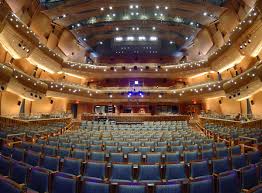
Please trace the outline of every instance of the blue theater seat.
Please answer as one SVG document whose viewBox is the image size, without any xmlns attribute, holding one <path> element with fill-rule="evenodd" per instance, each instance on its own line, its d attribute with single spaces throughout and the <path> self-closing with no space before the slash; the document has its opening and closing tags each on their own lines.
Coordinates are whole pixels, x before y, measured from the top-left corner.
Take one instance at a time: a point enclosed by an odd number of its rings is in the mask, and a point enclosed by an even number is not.
<svg viewBox="0 0 262 193">
<path fill-rule="evenodd" d="M 111 173 L 111 181 L 116 182 L 129 182 L 133 181 L 133 165 L 131 164 L 112 164 Z"/>
<path fill-rule="evenodd" d="M 90 156 L 90 160 L 103 161 L 105 160 L 105 153 L 103 152 L 91 152 Z"/>
<path fill-rule="evenodd" d="M 214 187 L 213 178 L 211 177 L 207 177 L 205 178 L 201 178 L 195 179 L 189 182 L 188 189 L 189 189 L 189 193 L 214 193 Z"/>
<path fill-rule="evenodd" d="M 57 155 L 61 157 L 61 158 L 70 157 L 71 151 L 71 149 L 63 148 L 59 148 L 57 151 Z"/>
<path fill-rule="evenodd" d="M 228 157 L 229 156 L 229 152 L 227 148 L 217 148 L 216 150 L 216 154 L 217 158 L 221 158 Z"/>
<path fill-rule="evenodd" d="M 124 160 L 124 154 L 122 153 L 112 153 L 114 152 L 110 153 L 110 162 L 123 162 Z"/>
<path fill-rule="evenodd" d="M 233 155 L 240 155 L 241 153 L 241 148 L 238 144 L 237 146 L 234 146 L 230 148 L 231 153 L 231 157 Z"/>
<path fill-rule="evenodd" d="M 182 163 L 178 163 L 176 164 L 167 164 L 165 170 L 165 179 L 168 181 L 182 181 L 187 180 L 186 172 L 185 169 L 185 165 Z"/>
<path fill-rule="evenodd" d="M 170 183 L 166 184 L 162 184 L 156 185 L 155 189 L 155 193 L 180 193 L 184 192 L 182 190 L 182 185 L 179 183 Z"/>
<path fill-rule="evenodd" d="M 56 171 L 60 170 L 59 169 L 60 158 L 58 157 L 45 156 L 42 161 L 41 166 L 41 167 L 45 168 L 49 170 Z"/>
<path fill-rule="evenodd" d="M 128 183 L 130 184 L 123 185 L 119 185 L 118 188 L 118 193 L 146 193 L 146 189 L 145 185 L 140 184 L 136 183 Z"/>
<path fill-rule="evenodd" d="M 13 181 L 9 179 L 2 176 L 0 176 L 0 192 L 3 193 L 22 193 L 24 192 L 24 188 L 20 186 L 20 185 Z"/>
<path fill-rule="evenodd" d="M 82 184 L 81 189 L 82 190 L 81 193 L 108 193 L 110 192 L 109 185 L 110 184 L 99 181 L 92 181 L 89 179 L 84 179 Z"/>
<path fill-rule="evenodd" d="M 23 149 L 18 148 L 14 148 L 12 155 L 12 159 L 13 159 L 17 161 L 24 161 L 25 155 L 25 150 Z"/>
<path fill-rule="evenodd" d="M 190 165 L 190 176 L 193 178 L 206 176 L 210 175 L 208 164 L 208 162 L 206 161 L 198 161 L 194 162 L 191 162 Z"/>
<path fill-rule="evenodd" d="M 184 152 L 184 160 L 186 163 L 190 163 L 189 162 L 198 160 L 198 152 L 196 151 L 190 151 L 188 152 Z"/>
<path fill-rule="evenodd" d="M 239 169 L 246 166 L 247 165 L 247 161 L 244 154 L 236 156 L 232 156 L 232 168 L 235 169 Z"/>
<path fill-rule="evenodd" d="M 44 193 L 49 192 L 49 188 L 51 177 L 51 171 L 43 168 L 37 167 L 33 167 L 30 173 L 30 174 L 27 187 L 33 190 L 38 192 L 39 193 Z"/>
<path fill-rule="evenodd" d="M 232 170 L 233 171 L 229 171 L 221 173 L 217 176 L 217 193 L 240 193 L 240 188 L 239 184 L 238 176 L 236 171 Z"/>
<path fill-rule="evenodd" d="M 106 163 L 104 162 L 87 162 L 85 166 L 84 175 L 85 176 L 88 178 L 93 178 L 97 179 L 104 180 L 106 176 Z"/>
<path fill-rule="evenodd" d="M 217 174 L 228 171 L 230 170 L 229 163 L 228 159 L 226 158 L 221 158 L 223 159 L 218 159 L 212 160 L 212 172 L 216 174 Z"/>
<path fill-rule="evenodd" d="M 210 159 L 214 158 L 214 153 L 212 149 L 210 150 L 206 150 L 201 152 L 202 158 L 204 160 L 212 160 Z"/>
<path fill-rule="evenodd" d="M 48 156 L 56 156 L 56 148 L 52 146 L 45 146 L 43 150 L 43 153 Z"/>
<path fill-rule="evenodd" d="M 260 162 L 261 162 L 261 160 L 262 156 L 260 151 L 252 151 L 247 153 L 248 160 L 250 164 L 256 164 Z"/>
<path fill-rule="evenodd" d="M 161 163 L 162 154 L 157 152 L 155 153 L 147 153 L 146 156 L 146 162 L 150 164 Z"/>
<path fill-rule="evenodd" d="M 30 151 L 28 151 L 25 158 L 25 163 L 26 163 L 32 166 L 38 166 L 40 162 L 40 155 L 42 154 Z"/>
<path fill-rule="evenodd" d="M 122 150 L 123 153 L 127 154 L 131 152 L 134 152 L 134 147 L 132 146 L 122 146 L 121 150 Z"/>
<path fill-rule="evenodd" d="M 25 184 L 27 180 L 28 175 L 32 166 L 29 165 L 25 163 L 21 162 L 13 161 L 12 164 L 10 174 L 10 178 L 14 181 L 19 184 Z"/>
<path fill-rule="evenodd" d="M 8 176 L 10 171 L 11 166 L 11 162 L 9 158 L 4 156 L 0 155 L 0 175 L 4 176 Z"/>
<path fill-rule="evenodd" d="M 140 163 L 142 158 L 142 154 L 140 153 L 129 153 L 128 156 L 128 162 L 133 163 Z"/>
<path fill-rule="evenodd" d="M 86 151 L 80 150 L 75 150 L 73 151 L 72 152 L 72 156 L 73 158 L 82 159 L 83 161 L 86 160 L 87 156 L 87 155 Z"/>
<path fill-rule="evenodd" d="M 76 176 L 60 172 L 54 174 L 54 177 L 52 185 L 52 193 L 76 193 L 77 191 L 77 181 Z"/>
<path fill-rule="evenodd" d="M 74 175 L 76 175 L 76 176 L 81 174 L 82 161 L 81 159 L 69 158 L 65 158 L 63 164 L 62 172 L 67 173 Z"/>
<path fill-rule="evenodd" d="M 178 152 L 167 152 L 165 155 L 165 161 L 170 163 L 173 162 L 179 162 L 180 160 L 180 153 Z"/>
<path fill-rule="evenodd" d="M 255 186 L 258 185 L 258 178 L 259 180 L 257 169 L 255 165 L 248 165 L 248 166 L 241 168 L 240 171 L 241 185 L 242 189 L 250 189 Z"/>
<path fill-rule="evenodd" d="M 11 157 L 13 150 L 13 148 L 5 145 L 3 145 L 0 150 L 1 154 L 5 156 Z"/>
<path fill-rule="evenodd" d="M 160 172 L 160 166 L 157 164 L 153 165 L 139 165 L 139 173 L 138 180 L 141 182 L 159 182 L 161 181 Z"/>
</svg>

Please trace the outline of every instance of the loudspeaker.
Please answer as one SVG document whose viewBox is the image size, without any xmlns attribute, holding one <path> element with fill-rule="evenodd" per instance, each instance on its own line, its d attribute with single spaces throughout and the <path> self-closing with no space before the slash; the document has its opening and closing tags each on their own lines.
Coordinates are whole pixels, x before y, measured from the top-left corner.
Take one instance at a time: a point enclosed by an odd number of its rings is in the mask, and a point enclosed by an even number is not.
<svg viewBox="0 0 262 193">
<path fill-rule="evenodd" d="M 251 100 L 251 105 L 254 105 L 255 104 L 253 100 Z"/>
<path fill-rule="evenodd" d="M 219 100 L 219 104 L 222 104 L 222 100 Z"/>
<path fill-rule="evenodd" d="M 21 105 L 21 101 L 18 101 L 17 105 L 20 106 Z"/>
<path fill-rule="evenodd" d="M 1 89 L 2 91 L 6 89 L 5 88 L 4 86 L 1 86 Z"/>
<path fill-rule="evenodd" d="M 53 100 L 52 101 L 51 99 L 50 104 L 53 104 Z"/>
</svg>

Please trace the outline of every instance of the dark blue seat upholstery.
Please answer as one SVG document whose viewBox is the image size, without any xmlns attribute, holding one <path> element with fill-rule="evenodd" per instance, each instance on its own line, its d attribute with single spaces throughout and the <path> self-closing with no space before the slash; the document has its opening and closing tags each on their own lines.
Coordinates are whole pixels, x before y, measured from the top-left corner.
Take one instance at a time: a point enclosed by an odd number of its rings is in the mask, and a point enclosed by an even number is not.
<svg viewBox="0 0 262 193">
<path fill-rule="evenodd" d="M 213 149 L 213 143 L 209 143 L 207 144 L 202 144 L 201 147 L 202 151 L 211 150 Z"/>
<path fill-rule="evenodd" d="M 156 185 L 155 189 L 155 193 L 180 193 L 184 192 L 182 190 L 182 185 L 179 183 L 168 183 L 170 184 L 166 184 Z"/>
<path fill-rule="evenodd" d="M 157 152 L 155 153 L 147 153 L 146 156 L 146 162 L 150 164 L 161 163 L 162 154 Z"/>
<path fill-rule="evenodd" d="M 189 193 L 214 193 L 214 187 L 213 178 L 211 177 L 207 177 L 205 178 L 201 178 L 195 179 L 191 181 L 190 182 L 188 187 L 189 189 Z"/>
<path fill-rule="evenodd" d="M 14 148 L 12 155 L 12 159 L 13 159 L 17 161 L 24 161 L 25 155 L 25 150 L 23 149 L 18 148 Z"/>
<path fill-rule="evenodd" d="M 143 154 L 147 154 L 145 153 L 151 152 L 151 147 L 149 146 L 140 146 L 138 149 L 138 151 L 142 153 Z"/>
<path fill-rule="evenodd" d="M 218 142 L 220 143 L 215 143 L 215 147 L 218 148 L 226 148 L 227 147 L 225 143 L 226 142 Z"/>
<path fill-rule="evenodd" d="M 187 152 L 184 152 L 184 161 L 188 163 L 189 162 L 198 160 L 198 152 L 196 151 L 191 151 Z"/>
<path fill-rule="evenodd" d="M 37 144 L 32 144 L 31 148 L 30 149 L 30 150 L 35 152 L 42 153 L 43 149 L 43 145 Z"/>
<path fill-rule="evenodd" d="M 40 162 L 40 156 L 41 154 L 39 153 L 28 151 L 25 158 L 25 163 L 26 163 L 32 166 L 38 166 Z"/>
<path fill-rule="evenodd" d="M 260 184 L 254 187 L 249 190 L 249 193 L 262 193 L 262 184 Z"/>
<path fill-rule="evenodd" d="M 220 193 L 240 193 L 239 181 L 238 179 L 237 172 L 232 170 L 233 171 L 229 171 L 225 172 L 219 174 L 217 178 L 217 188 L 218 188 L 217 192 Z"/>
<path fill-rule="evenodd" d="M 86 160 L 87 156 L 87 155 L 86 151 L 80 150 L 76 150 L 72 151 L 72 157 L 75 158 L 79 159 Z"/>
<path fill-rule="evenodd" d="M 244 154 L 236 156 L 232 156 L 232 168 L 235 169 L 239 169 L 246 166 L 247 165 L 247 161 Z"/>
<path fill-rule="evenodd" d="M 105 160 L 105 153 L 103 152 L 91 152 L 90 156 L 90 160 L 103 161 Z"/>
<path fill-rule="evenodd" d="M 11 157 L 13 150 L 13 148 L 5 145 L 3 145 L 0 150 L 1 154 L 5 156 Z"/>
<path fill-rule="evenodd" d="M 63 165 L 62 172 L 71 174 L 76 175 L 80 175 L 81 173 L 82 161 L 81 159 L 69 158 L 65 158 L 64 161 Z"/>
<path fill-rule="evenodd" d="M 146 193 L 146 189 L 145 185 L 134 183 L 130 184 L 132 183 L 125 185 L 119 185 L 118 188 L 118 193 Z"/>
<path fill-rule="evenodd" d="M 206 161 L 196 161 L 198 162 L 194 162 L 190 163 L 190 176 L 193 178 L 204 176 L 206 176 L 210 175 L 209 169 L 208 166 L 208 162 Z"/>
<path fill-rule="evenodd" d="M 30 173 L 30 174 L 27 187 L 31 189 L 40 193 L 50 192 L 49 191 L 49 185 L 51 174 L 49 170 L 43 168 L 37 167 L 33 167 Z"/>
<path fill-rule="evenodd" d="M 178 152 L 167 152 L 165 155 L 165 161 L 168 162 L 179 162 L 180 160 L 180 153 Z"/>
<path fill-rule="evenodd" d="M 205 160 L 212 160 L 210 159 L 214 158 L 214 153 L 212 149 L 211 150 L 207 150 L 200 152 L 202 153 L 201 156 L 202 154 L 202 159 Z"/>
<path fill-rule="evenodd" d="M 59 170 L 59 166 L 60 158 L 58 157 L 45 156 L 42 161 L 41 166 L 42 167 L 46 168 L 46 169 L 54 171 L 58 171 Z"/>
<path fill-rule="evenodd" d="M 128 156 L 128 162 L 133 163 L 140 163 L 141 162 L 142 154 L 140 153 L 129 153 Z"/>
<path fill-rule="evenodd" d="M 27 177 L 29 173 L 31 166 L 25 163 L 21 162 L 13 161 L 12 164 L 10 174 L 10 178 L 17 183 L 21 184 L 25 184 L 27 180 Z"/>
<path fill-rule="evenodd" d="M 59 172 L 59 173 L 54 174 L 54 177 L 52 187 L 52 193 L 76 193 L 77 191 L 77 181 L 75 176 L 73 175 L 63 173 Z"/>
<path fill-rule="evenodd" d="M 106 177 L 106 163 L 104 162 L 87 162 L 85 166 L 84 176 L 88 177 L 89 178 L 103 179 L 102 180 Z"/>
<path fill-rule="evenodd" d="M 99 181 L 92 181 L 89 179 L 85 179 L 82 184 L 81 189 L 82 190 L 81 193 L 109 193 L 110 189 L 109 190 L 109 185 L 110 184 Z"/>
<path fill-rule="evenodd" d="M 260 151 L 252 151 L 247 153 L 248 160 L 250 164 L 256 164 L 260 162 L 261 162 L 261 156 L 262 158 L 261 153 Z"/>
<path fill-rule="evenodd" d="M 174 152 L 182 152 L 184 148 L 185 147 L 181 145 L 181 146 L 172 145 L 171 147 L 171 151 Z"/>
<path fill-rule="evenodd" d="M 178 181 L 187 179 L 185 168 L 185 165 L 182 163 L 179 163 L 175 164 L 167 164 L 165 170 L 165 179 L 168 181 Z"/>
<path fill-rule="evenodd" d="M 90 145 L 89 149 L 92 151 L 101 151 L 102 149 L 102 145 Z"/>
<path fill-rule="evenodd" d="M 240 169 L 241 185 L 242 189 L 249 189 L 257 185 L 258 185 L 258 180 L 259 178 L 256 166 L 254 165 L 249 165 Z"/>
<path fill-rule="evenodd" d="M 10 170 L 11 166 L 11 162 L 9 158 L 4 156 L 0 155 L 0 175 L 7 176 L 9 175 Z"/>
<path fill-rule="evenodd" d="M 240 155 L 241 153 L 241 148 L 238 144 L 237 146 L 234 146 L 230 148 L 231 154 L 232 155 Z"/>
<path fill-rule="evenodd" d="M 111 173 L 111 181 L 118 182 L 129 182 L 133 181 L 133 165 L 131 164 L 112 164 Z"/>
<path fill-rule="evenodd" d="M 3 193 L 22 193 L 24 192 L 22 187 L 18 184 L 11 180 L 2 176 L 0 176 L 0 192 Z"/>
<path fill-rule="evenodd" d="M 217 174 L 228 171 L 230 170 L 229 163 L 228 159 L 227 158 L 224 158 L 220 159 L 212 160 L 212 172 Z"/>
<path fill-rule="evenodd" d="M 123 162 L 124 160 L 124 154 L 122 153 L 112 153 L 114 152 L 110 153 L 110 162 Z"/>
<path fill-rule="evenodd" d="M 61 158 L 70 157 L 71 151 L 71 149 L 63 148 L 59 148 L 57 151 L 57 155 L 61 157 Z"/>
<path fill-rule="evenodd" d="M 109 152 L 118 152 L 118 146 L 113 146 L 107 145 L 105 148 L 106 151 Z"/>
<path fill-rule="evenodd" d="M 43 150 L 43 153 L 48 156 L 56 156 L 56 148 L 52 146 L 45 146 Z"/>
<path fill-rule="evenodd" d="M 167 146 L 155 146 L 154 149 L 155 152 L 161 152 L 162 153 L 167 152 Z"/>
<path fill-rule="evenodd" d="M 229 156 L 229 152 L 227 148 L 217 148 L 216 150 L 216 154 L 217 158 L 221 158 L 228 157 Z"/>
<path fill-rule="evenodd" d="M 160 172 L 160 166 L 157 164 L 153 165 L 139 165 L 139 173 L 138 180 L 141 182 L 157 182 L 161 181 Z"/>
<path fill-rule="evenodd" d="M 134 147 L 132 146 L 122 146 L 121 150 L 122 150 L 123 153 L 127 154 L 131 152 L 134 152 Z"/>
</svg>

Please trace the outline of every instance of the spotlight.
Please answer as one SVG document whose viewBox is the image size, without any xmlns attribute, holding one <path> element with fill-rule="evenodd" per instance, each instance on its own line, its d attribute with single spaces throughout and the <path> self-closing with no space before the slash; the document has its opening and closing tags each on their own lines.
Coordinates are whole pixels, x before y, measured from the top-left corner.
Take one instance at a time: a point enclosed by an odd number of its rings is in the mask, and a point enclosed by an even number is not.
<svg viewBox="0 0 262 193">
<path fill-rule="evenodd" d="M 54 101 L 52 100 L 51 99 L 50 104 L 53 104 Z"/>
</svg>

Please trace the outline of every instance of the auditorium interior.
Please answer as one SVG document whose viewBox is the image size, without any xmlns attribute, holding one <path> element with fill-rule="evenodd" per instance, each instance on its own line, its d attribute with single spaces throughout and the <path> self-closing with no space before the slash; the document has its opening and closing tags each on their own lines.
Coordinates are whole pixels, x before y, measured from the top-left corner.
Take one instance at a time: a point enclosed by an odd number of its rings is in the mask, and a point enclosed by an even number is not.
<svg viewBox="0 0 262 193">
<path fill-rule="evenodd" d="M 67 0 L 0 0 L 0 193 L 262 193 L 262 0 Z"/>
</svg>

